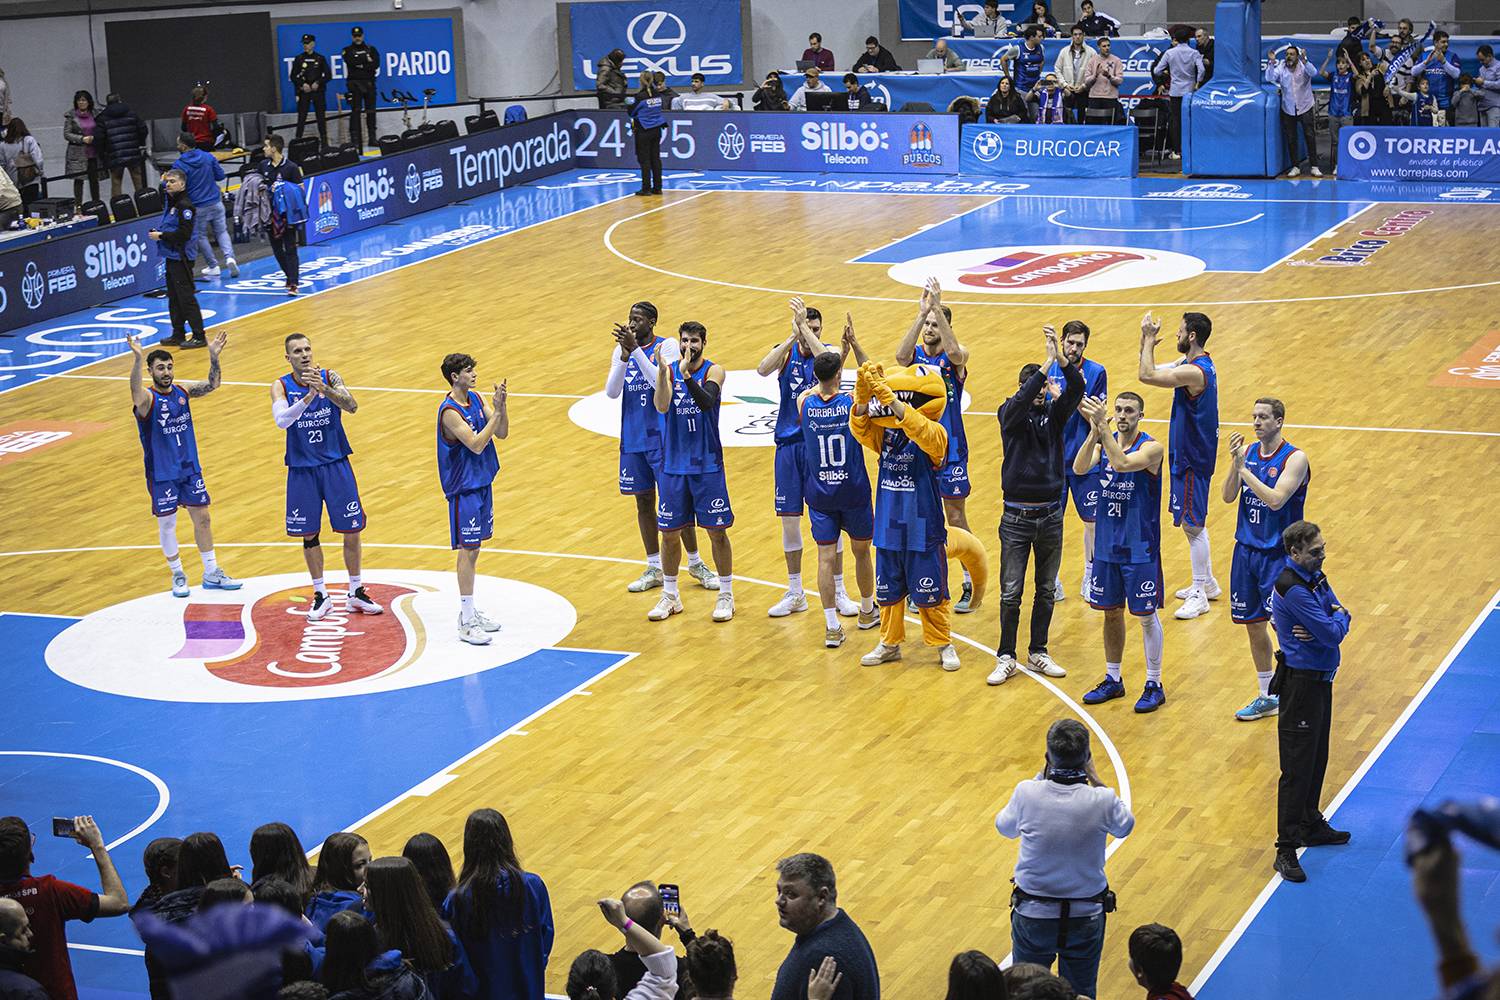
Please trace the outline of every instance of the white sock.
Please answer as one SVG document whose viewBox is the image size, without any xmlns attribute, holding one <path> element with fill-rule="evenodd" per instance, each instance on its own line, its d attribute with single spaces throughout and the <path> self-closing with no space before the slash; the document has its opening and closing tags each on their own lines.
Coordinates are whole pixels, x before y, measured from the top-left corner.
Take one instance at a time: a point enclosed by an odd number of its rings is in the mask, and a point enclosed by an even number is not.
<svg viewBox="0 0 1500 1000">
<path fill-rule="evenodd" d="M 312 583 L 314 589 L 316 593 L 322 594 L 326 595 L 327 591 L 324 580 L 321 576 L 317 578 L 313 578 Z"/>
<path fill-rule="evenodd" d="M 1205 526 L 1195 535 L 1189 534 L 1187 538 L 1192 567 L 1193 585 L 1200 589 L 1205 589 L 1212 577 L 1210 549 L 1208 531 Z"/>
<path fill-rule="evenodd" d="M 1152 615 L 1141 619 L 1143 640 L 1146 663 L 1146 677 L 1148 682 L 1153 681 L 1161 683 L 1164 636 L 1158 615 L 1154 613 Z"/>
<path fill-rule="evenodd" d="M 695 567 L 702 564 L 702 561 L 697 551 L 689 550 L 686 553 L 688 560 L 689 567 Z"/>
<path fill-rule="evenodd" d="M 836 595 L 847 595 L 844 583 L 844 578 L 842 574 L 835 574 L 833 577 L 834 590 Z"/>
<path fill-rule="evenodd" d="M 1269 687 L 1275 672 L 1261 672 L 1257 671 L 1257 675 L 1260 697 L 1269 697 Z"/>
<path fill-rule="evenodd" d="M 461 624 L 466 624 L 472 621 L 474 616 L 474 600 L 472 595 L 460 595 L 460 620 Z M 321 587 L 321 580 L 315 582 Z"/>
<path fill-rule="evenodd" d="M 799 594 L 803 593 L 802 573 L 790 573 L 788 576 L 788 593 Z"/>
<path fill-rule="evenodd" d="M 1121 663 L 1110 663 L 1106 662 L 1106 673 L 1108 678 L 1115 681 L 1122 680 Z"/>
<path fill-rule="evenodd" d="M 1093 559 L 1095 532 L 1095 522 L 1085 522 L 1083 526 L 1083 554 L 1086 567 L 1092 564 Z"/>
<path fill-rule="evenodd" d="M 835 552 L 840 553 L 844 552 L 843 537 L 841 533 L 837 538 L 835 544 Z"/>
<path fill-rule="evenodd" d="M 355 592 L 361 587 L 362 583 L 361 576 L 357 575 L 351 574 L 349 579 L 348 590 L 351 593 Z"/>
<path fill-rule="evenodd" d="M 1084 572 L 1083 581 L 1085 586 L 1089 585 L 1092 579 L 1092 561 L 1086 561 L 1084 565 Z"/>
<path fill-rule="evenodd" d="M 659 552 L 653 554 L 649 554 L 646 558 L 647 567 L 651 569 L 661 570 L 662 566 L 661 556 Z"/>
<path fill-rule="evenodd" d="M 961 566 L 962 570 L 963 581 L 965 585 L 973 585 L 969 571 Z"/>
<path fill-rule="evenodd" d="M 861 609 L 864 614 L 868 615 L 874 611 L 874 596 L 864 596 L 861 600 Z"/>
<path fill-rule="evenodd" d="M 663 588 L 665 596 L 679 597 L 678 584 L 678 577 L 675 575 L 665 575 Z"/>
<path fill-rule="evenodd" d="M 214 549 L 204 551 L 200 549 L 200 555 L 203 565 L 205 574 L 214 573 L 218 568 L 216 557 Z"/>
<path fill-rule="evenodd" d="M 183 565 L 179 555 L 175 554 L 167 558 L 167 563 L 171 571 L 174 575 L 178 573 L 184 573 Z"/>
<path fill-rule="evenodd" d="M 830 630 L 840 627 L 836 608 L 825 608 L 825 627 Z"/>
<path fill-rule="evenodd" d="M 733 596 L 733 580 L 732 576 L 720 576 L 720 586 L 719 593 L 726 594 Z"/>
</svg>

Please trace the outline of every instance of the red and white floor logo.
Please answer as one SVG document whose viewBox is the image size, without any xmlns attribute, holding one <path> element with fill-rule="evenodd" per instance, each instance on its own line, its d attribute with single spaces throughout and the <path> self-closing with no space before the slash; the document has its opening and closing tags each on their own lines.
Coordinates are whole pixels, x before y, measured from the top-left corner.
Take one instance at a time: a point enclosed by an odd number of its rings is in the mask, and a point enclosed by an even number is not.
<svg viewBox="0 0 1500 1000">
<path fill-rule="evenodd" d="M 247 579 L 240 591 L 195 590 L 186 601 L 164 592 L 123 602 L 88 615 L 56 637 L 45 652 L 49 669 L 67 681 L 95 690 L 132 697 L 185 702 L 262 702 L 316 699 L 396 690 L 476 674 L 558 644 L 572 629 L 577 619 L 572 605 L 557 593 L 519 581 L 481 576 L 475 582 L 476 605 L 503 625 L 490 647 L 467 646 L 455 637 L 458 599 L 453 573 L 404 570 L 365 572 L 365 588 L 387 611 L 373 616 L 345 611 L 345 585 L 329 584 L 334 610 L 317 622 L 306 621 L 313 593 L 305 573 Z"/>
<path fill-rule="evenodd" d="M 1205 263 L 1194 256 L 1163 250 L 1083 245 L 1033 246 L 975 248 L 926 256 L 891 266 L 888 273 L 895 280 L 921 288 L 929 277 L 937 276 L 945 289 L 961 293 L 976 292 L 995 294 L 1049 294 L 1108 291 L 1162 284 L 1195 276 L 1205 270 Z"/>
<path fill-rule="evenodd" d="M 1500 388 L 1500 331 L 1489 331 L 1472 345 L 1463 355 L 1430 381 L 1435 386 Z"/>
</svg>

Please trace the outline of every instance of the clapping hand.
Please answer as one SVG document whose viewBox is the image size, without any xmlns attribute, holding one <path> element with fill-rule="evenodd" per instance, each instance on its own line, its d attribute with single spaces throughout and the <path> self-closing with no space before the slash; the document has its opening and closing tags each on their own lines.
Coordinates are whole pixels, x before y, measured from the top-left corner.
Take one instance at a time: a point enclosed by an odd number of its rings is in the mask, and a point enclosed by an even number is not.
<svg viewBox="0 0 1500 1000">
<path fill-rule="evenodd" d="M 1049 363 L 1056 363 L 1060 365 L 1061 361 L 1058 335 L 1056 329 L 1049 324 L 1043 327 L 1047 359 Z"/>
<path fill-rule="evenodd" d="M 1108 434 L 1108 413 L 1105 402 L 1102 398 L 1085 397 L 1079 404 L 1079 412 L 1088 420 L 1096 435 L 1101 439 Z"/>
<path fill-rule="evenodd" d="M 494 391 L 492 399 L 492 404 L 497 412 L 503 411 L 507 400 L 507 381 L 502 378 L 502 382 L 494 386 Z"/>
<path fill-rule="evenodd" d="M 1161 326 L 1160 321 L 1156 319 L 1152 313 L 1148 311 L 1144 316 L 1141 322 L 1141 335 L 1142 345 L 1154 348 L 1160 341 L 1160 332 Z"/>
<path fill-rule="evenodd" d="M 1248 451 L 1244 436 L 1238 432 L 1232 432 L 1229 437 L 1229 446 L 1230 456 L 1233 462 L 1237 467 L 1244 464 Z"/>
</svg>

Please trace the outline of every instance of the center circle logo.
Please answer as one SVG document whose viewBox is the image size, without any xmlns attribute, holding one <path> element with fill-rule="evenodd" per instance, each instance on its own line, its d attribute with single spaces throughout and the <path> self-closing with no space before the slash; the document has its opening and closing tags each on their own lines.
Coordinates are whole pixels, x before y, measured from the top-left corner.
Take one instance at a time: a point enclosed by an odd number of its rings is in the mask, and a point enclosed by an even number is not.
<svg viewBox="0 0 1500 1000">
<path fill-rule="evenodd" d="M 976 157 L 984 162 L 992 162 L 1000 157 L 1003 151 L 1003 139 L 995 132 L 980 132 L 973 140 L 972 148 Z"/>
<path fill-rule="evenodd" d="M 1203 272 L 1206 265 L 1201 259 L 1173 251 L 1081 244 L 1077 245 L 1041 245 L 974 248 L 929 255 L 892 265 L 887 274 L 897 282 L 921 288 L 929 277 L 937 277 L 945 288 L 961 293 L 1008 294 L 1053 294 L 1109 291 L 1155 285 L 1187 279 Z"/>
<path fill-rule="evenodd" d="M 1352 134 L 1347 141 L 1347 152 L 1353 158 L 1360 161 L 1367 161 L 1374 156 L 1378 149 L 1378 144 L 1372 133 L 1364 130 L 1360 130 Z"/>
<path fill-rule="evenodd" d="M 719 418 L 720 440 L 725 447 L 770 447 L 774 445 L 774 435 L 779 405 L 779 386 L 775 376 L 760 376 L 755 370 L 727 370 Z M 615 438 L 620 436 L 621 401 L 617 398 L 611 399 L 601 390 L 572 404 L 568 414 L 573 423 L 589 431 Z M 853 392 L 855 369 L 844 368 L 842 391 Z M 963 409 L 968 410 L 971 399 L 965 391 L 962 402 Z"/>
<path fill-rule="evenodd" d="M 406 171 L 404 181 L 404 192 L 409 203 L 416 204 L 420 197 L 422 189 L 422 181 L 415 163 L 410 163 Z"/>
<path fill-rule="evenodd" d="M 63 680 L 104 693 L 163 701 L 217 703 L 298 701 L 386 692 L 465 677 L 495 668 L 556 645 L 573 630 L 577 613 L 567 600 L 550 590 L 515 580 L 477 576 L 475 601 L 500 619 L 502 628 L 490 646 L 476 647 L 459 642 L 454 632 L 459 600 L 452 572 L 366 569 L 364 587 L 386 610 L 380 616 L 346 612 L 344 586 L 328 586 L 334 610 L 318 622 L 306 621 L 313 593 L 305 573 L 248 578 L 240 591 L 195 590 L 187 601 L 162 593 L 136 598 L 91 613 L 55 637 L 44 652 L 48 667 Z"/>
<path fill-rule="evenodd" d="M 737 160 L 744 152 L 746 144 L 744 135 L 736 124 L 732 123 L 726 125 L 717 140 L 718 151 L 726 160 Z"/>
<path fill-rule="evenodd" d="M 647 11 L 632 18 L 627 27 L 627 39 L 632 48 L 645 55 L 660 56 L 675 52 L 686 40 L 687 34 L 685 25 L 681 18 L 669 11 Z"/>
</svg>

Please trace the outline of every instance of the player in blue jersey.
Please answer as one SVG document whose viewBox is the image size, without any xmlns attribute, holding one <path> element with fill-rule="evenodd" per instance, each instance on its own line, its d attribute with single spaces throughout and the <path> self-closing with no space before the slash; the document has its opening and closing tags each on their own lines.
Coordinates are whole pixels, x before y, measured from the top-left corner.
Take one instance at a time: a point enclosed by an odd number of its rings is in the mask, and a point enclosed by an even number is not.
<svg viewBox="0 0 1500 1000">
<path fill-rule="evenodd" d="M 640 593 L 663 585 L 659 536 L 656 525 L 657 479 L 660 470 L 662 420 L 653 403 L 659 357 L 671 363 L 681 359 L 677 341 L 654 334 L 659 312 L 652 302 L 640 301 L 631 306 L 626 324 L 615 324 L 611 369 L 604 387 L 607 397 L 621 399 L 619 486 L 621 494 L 635 497 L 638 527 L 646 554 L 646 570 L 626 587 L 629 592 Z M 690 525 L 682 534 L 689 561 L 689 572 L 705 589 L 718 590 L 718 580 L 700 558 L 695 529 Z"/>
<path fill-rule="evenodd" d="M 315 366 L 309 337 L 295 332 L 284 339 L 285 356 L 292 370 L 271 385 L 272 413 L 275 424 L 287 432 L 284 460 L 287 466 L 286 533 L 302 540 L 305 561 L 312 579 L 314 595 L 306 617 L 311 623 L 322 619 L 333 609 L 324 580 L 324 559 L 319 536 L 324 506 L 327 510 L 331 529 L 343 535 L 343 553 L 349 580 L 345 596 L 345 611 L 379 615 L 384 608 L 372 599 L 361 583 L 362 533 L 367 521 L 348 456 L 353 452 L 342 425 L 342 414 L 356 412 L 357 403 L 337 372 Z"/>
<path fill-rule="evenodd" d="M 445 356 L 440 369 L 449 389 L 438 409 L 436 433 L 437 462 L 442 490 L 449 503 L 450 543 L 456 554 L 456 570 L 460 600 L 458 635 L 462 641 L 478 646 L 491 643 L 491 633 L 501 630 L 499 624 L 474 608 L 473 598 L 477 559 L 482 542 L 492 536 L 494 518 L 492 485 L 500 466 L 494 441 L 508 437 L 507 390 L 505 380 L 494 386 L 492 399 L 487 401 L 473 388 L 477 380 L 475 360 L 467 354 L 455 353 Z"/>
<path fill-rule="evenodd" d="M 918 315 L 896 350 L 896 360 L 900 365 L 929 364 L 940 368 L 947 390 L 947 403 L 941 420 L 948 436 L 948 454 L 938 476 L 946 522 L 967 531 L 966 500 L 971 488 L 968 472 L 968 450 L 963 421 L 962 407 L 969 353 L 957 339 L 952 328 L 952 310 L 941 302 L 941 289 L 938 279 L 930 278 L 920 300 Z M 963 586 L 960 598 L 953 606 L 955 613 L 964 614 L 971 612 L 973 585 L 968 568 L 963 568 Z"/>
<path fill-rule="evenodd" d="M 1097 465 L 1101 471 L 1094 554 L 1089 603 L 1104 614 L 1103 640 L 1107 677 L 1083 696 L 1084 703 L 1093 706 L 1125 695 L 1121 670 L 1125 640 L 1124 610 L 1126 605 L 1141 623 L 1146 664 L 1146 685 L 1134 708 L 1137 713 L 1152 713 L 1166 701 L 1161 679 L 1164 636 L 1158 613 L 1162 591 L 1160 549 L 1161 477 L 1164 454 L 1163 445 L 1139 429 L 1145 406 L 1140 395 L 1127 391 L 1117 395 L 1114 407 L 1115 434 L 1109 432 L 1106 402 L 1085 398 L 1079 407 L 1089 421 L 1090 431 L 1074 460 L 1074 472 L 1081 475 Z"/>
<path fill-rule="evenodd" d="M 1209 487 L 1216 465 L 1219 421 L 1217 372 L 1205 346 L 1213 328 L 1209 317 L 1199 312 L 1184 312 L 1175 343 L 1182 359 L 1158 368 L 1153 357 L 1156 345 L 1160 342 L 1160 322 L 1149 312 L 1143 319 L 1138 379 L 1145 384 L 1174 389 L 1169 435 L 1171 483 L 1169 505 L 1174 525 L 1182 527 L 1187 538 L 1192 570 L 1192 584 L 1177 591 L 1175 596 L 1184 602 L 1173 614 L 1184 621 L 1208 613 L 1209 603 L 1222 593 L 1212 571 L 1209 538 L 1206 526 Z"/>
<path fill-rule="evenodd" d="M 778 404 L 774 434 L 775 449 L 774 468 L 775 511 L 781 523 L 782 543 L 789 582 L 785 594 L 768 610 L 769 617 L 781 617 L 808 610 L 802 579 L 802 547 L 801 518 L 804 504 L 802 456 L 804 449 L 798 418 L 798 398 L 817 383 L 813 370 L 816 356 L 835 349 L 819 340 L 823 324 L 821 312 L 795 297 L 790 302 L 792 313 L 792 334 L 769 351 L 756 370 L 763 377 L 776 375 L 778 383 Z M 859 613 L 859 606 L 848 597 L 842 580 L 842 540 L 836 543 L 835 596 L 838 613 L 851 617 Z M 841 360 L 851 351 L 852 321 L 847 327 Z"/>
<path fill-rule="evenodd" d="M 1073 473 L 1073 461 L 1088 432 L 1088 420 L 1076 411 L 1069 417 L 1064 429 L 1064 463 L 1067 494 L 1083 524 L 1083 545 L 1084 569 L 1080 593 L 1084 601 L 1088 599 L 1095 530 L 1095 510 L 1098 499 L 1099 468 L 1095 468 L 1081 476 Z M 1080 369 L 1085 384 L 1084 397 L 1104 401 L 1108 399 L 1107 372 L 1102 364 L 1083 357 L 1091 334 L 1089 327 L 1080 320 L 1072 320 L 1063 325 L 1061 348 L 1065 360 Z M 1064 386 L 1062 367 L 1054 360 L 1046 368 L 1049 396 L 1054 399 L 1061 396 Z M 1054 602 L 1065 600 L 1065 589 L 1059 575 L 1054 586 Z"/>
<path fill-rule="evenodd" d="M 842 559 L 836 547 L 845 533 L 850 539 L 862 601 L 857 607 L 859 629 L 875 628 L 881 620 L 874 606 L 875 575 L 870 546 L 874 531 L 870 484 L 860 444 L 850 431 L 850 416 L 854 403 L 852 394 L 841 391 L 843 357 L 830 350 L 816 356 L 813 367 L 816 385 L 803 391 L 797 399 L 796 410 L 801 437 L 803 482 L 799 490 L 807 503 L 813 539 L 818 546 L 818 585 L 825 613 L 825 648 L 841 647 L 846 637 L 838 618 L 842 612 L 835 583 Z M 852 333 L 852 319 L 846 326 L 846 344 Z"/>
<path fill-rule="evenodd" d="M 1286 563 L 1282 531 L 1304 517 L 1306 493 L 1310 480 L 1310 465 L 1306 454 L 1283 437 L 1285 407 L 1280 399 L 1262 397 L 1253 404 L 1252 421 L 1256 442 L 1248 445 L 1240 433 L 1230 433 L 1229 446 L 1231 465 L 1223 483 L 1222 500 L 1239 504 L 1231 571 L 1230 604 L 1232 621 L 1245 625 L 1259 685 L 1259 695 L 1236 713 L 1236 718 L 1245 722 L 1279 714 L 1279 697 L 1268 693 L 1274 672 L 1273 647 L 1267 626 L 1275 581 Z"/>
<path fill-rule="evenodd" d="M 709 534 L 719 586 L 712 618 L 717 622 L 729 621 L 734 615 L 732 553 L 727 531 L 734 521 L 727 491 L 718 417 L 725 374 L 723 368 L 704 357 L 707 332 L 703 324 L 688 320 L 678 328 L 682 360 L 669 364 L 659 356 L 654 402 L 656 410 L 663 415 L 663 457 L 659 476 L 657 526 L 663 535 L 663 595 L 647 617 L 659 622 L 683 610 L 676 581 L 682 553 L 682 534 L 691 524 L 700 523 Z"/>
<path fill-rule="evenodd" d="M 206 381 L 181 384 L 174 381 L 174 361 L 170 352 L 158 348 L 147 354 L 135 336 L 126 339 L 134 357 L 129 382 L 133 408 L 144 453 L 146 480 L 158 526 L 160 544 L 172 575 L 172 594 L 177 597 L 187 598 L 191 592 L 180 558 L 176 534 L 177 508 L 187 508 L 204 568 L 202 586 L 206 589 L 237 590 L 242 585 L 219 568 L 214 550 L 209 512 L 210 499 L 201 472 L 189 400 L 204 397 L 221 385 L 220 355 L 228 339 L 222 331 L 208 344 L 209 370 Z M 147 387 L 143 381 L 143 367 L 150 370 L 151 386 Z"/>
</svg>

